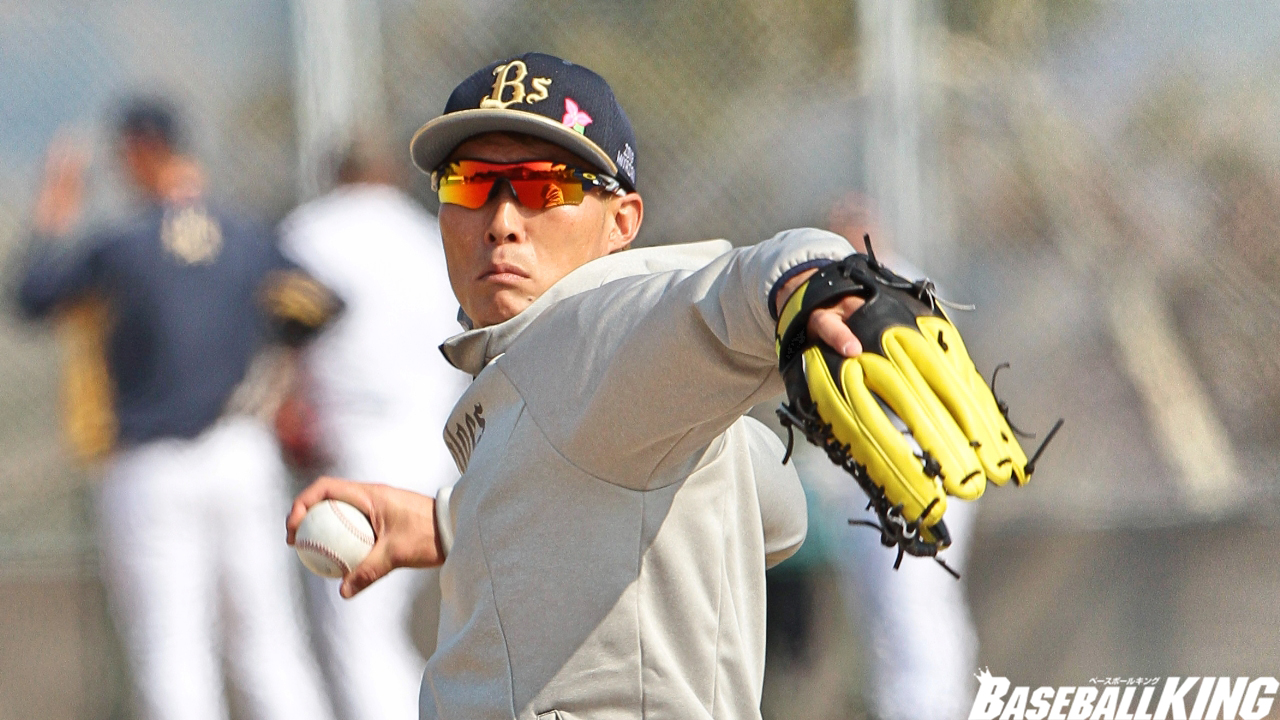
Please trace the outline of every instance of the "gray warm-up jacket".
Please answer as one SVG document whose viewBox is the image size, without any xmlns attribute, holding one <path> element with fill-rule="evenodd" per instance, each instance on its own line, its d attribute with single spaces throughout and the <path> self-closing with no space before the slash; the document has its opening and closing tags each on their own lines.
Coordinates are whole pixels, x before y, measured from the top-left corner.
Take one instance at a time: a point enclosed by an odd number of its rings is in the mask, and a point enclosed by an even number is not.
<svg viewBox="0 0 1280 720">
<path fill-rule="evenodd" d="M 520 314 L 504 323 L 455 335 L 441 348 L 452 363 L 476 377 L 454 410 L 444 435 L 463 475 L 455 487 L 438 495 L 437 521 L 448 557 L 441 571 L 442 602 L 437 649 L 426 667 L 420 698 L 421 718 L 487 719 L 758 718 L 764 668 L 766 567 L 794 554 L 806 536 L 804 493 L 776 435 L 742 413 L 783 391 L 776 364 L 769 293 L 789 274 L 851 253 L 847 240 L 823 231 L 802 228 L 743 249 L 718 241 L 624 251 L 590 262 L 567 275 Z"/>
</svg>

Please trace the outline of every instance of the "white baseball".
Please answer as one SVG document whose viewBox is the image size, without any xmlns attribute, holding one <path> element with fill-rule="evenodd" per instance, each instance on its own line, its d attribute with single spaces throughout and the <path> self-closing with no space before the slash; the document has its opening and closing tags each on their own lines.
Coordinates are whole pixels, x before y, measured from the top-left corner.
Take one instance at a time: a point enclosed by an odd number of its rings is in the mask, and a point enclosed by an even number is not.
<svg viewBox="0 0 1280 720">
<path fill-rule="evenodd" d="M 330 499 L 317 503 L 308 510 L 295 535 L 295 549 L 302 562 L 309 570 L 323 577 L 341 578 L 360 563 L 370 553 L 376 536 L 367 517 L 355 507 L 342 501 Z"/>
</svg>

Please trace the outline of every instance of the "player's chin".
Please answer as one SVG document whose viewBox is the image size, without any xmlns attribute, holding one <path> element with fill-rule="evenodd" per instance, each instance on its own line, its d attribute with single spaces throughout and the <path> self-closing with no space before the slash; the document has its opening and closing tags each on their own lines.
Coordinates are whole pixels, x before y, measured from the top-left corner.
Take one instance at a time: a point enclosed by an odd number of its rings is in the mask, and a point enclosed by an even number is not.
<svg viewBox="0 0 1280 720">
<path fill-rule="evenodd" d="M 522 283 L 513 285 L 501 285 L 497 287 L 491 287 L 479 317 L 471 318 L 480 326 L 486 326 L 498 324 L 514 317 L 528 307 L 538 295 L 532 287 L 524 287 Z"/>
</svg>

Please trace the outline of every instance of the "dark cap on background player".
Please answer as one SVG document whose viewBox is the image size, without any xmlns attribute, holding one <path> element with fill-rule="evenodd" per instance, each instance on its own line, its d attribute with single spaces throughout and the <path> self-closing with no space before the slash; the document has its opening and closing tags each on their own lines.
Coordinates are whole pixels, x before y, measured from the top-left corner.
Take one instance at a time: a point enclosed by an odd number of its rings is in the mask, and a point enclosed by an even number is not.
<svg viewBox="0 0 1280 720">
<path fill-rule="evenodd" d="M 119 111 L 117 129 L 118 135 L 122 138 L 157 142 L 175 151 L 184 149 L 185 141 L 185 132 L 175 104 L 168 100 L 157 97 L 134 97 L 123 102 Z"/>
<path fill-rule="evenodd" d="M 460 83 L 451 95 L 442 114 L 421 127 L 412 139 L 410 150 L 415 165 L 428 174 L 436 170 L 459 144 L 471 137 L 492 132 L 512 132 L 533 136 L 563 147 L 619 181 L 626 190 L 636 190 L 636 142 L 633 128 L 608 83 L 595 72 L 551 55 L 530 53 L 489 64 Z"/>
</svg>

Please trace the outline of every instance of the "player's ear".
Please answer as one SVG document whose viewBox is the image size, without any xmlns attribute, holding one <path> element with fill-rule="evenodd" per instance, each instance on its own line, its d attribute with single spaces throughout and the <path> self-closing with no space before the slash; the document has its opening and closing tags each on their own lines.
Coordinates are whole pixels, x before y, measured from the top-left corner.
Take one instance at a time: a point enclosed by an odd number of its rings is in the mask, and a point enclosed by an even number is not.
<svg viewBox="0 0 1280 720">
<path fill-rule="evenodd" d="M 639 193 L 631 192 L 617 199 L 612 213 L 613 219 L 609 240 L 608 253 L 616 252 L 629 246 L 638 234 L 643 216 L 643 202 Z"/>
</svg>

